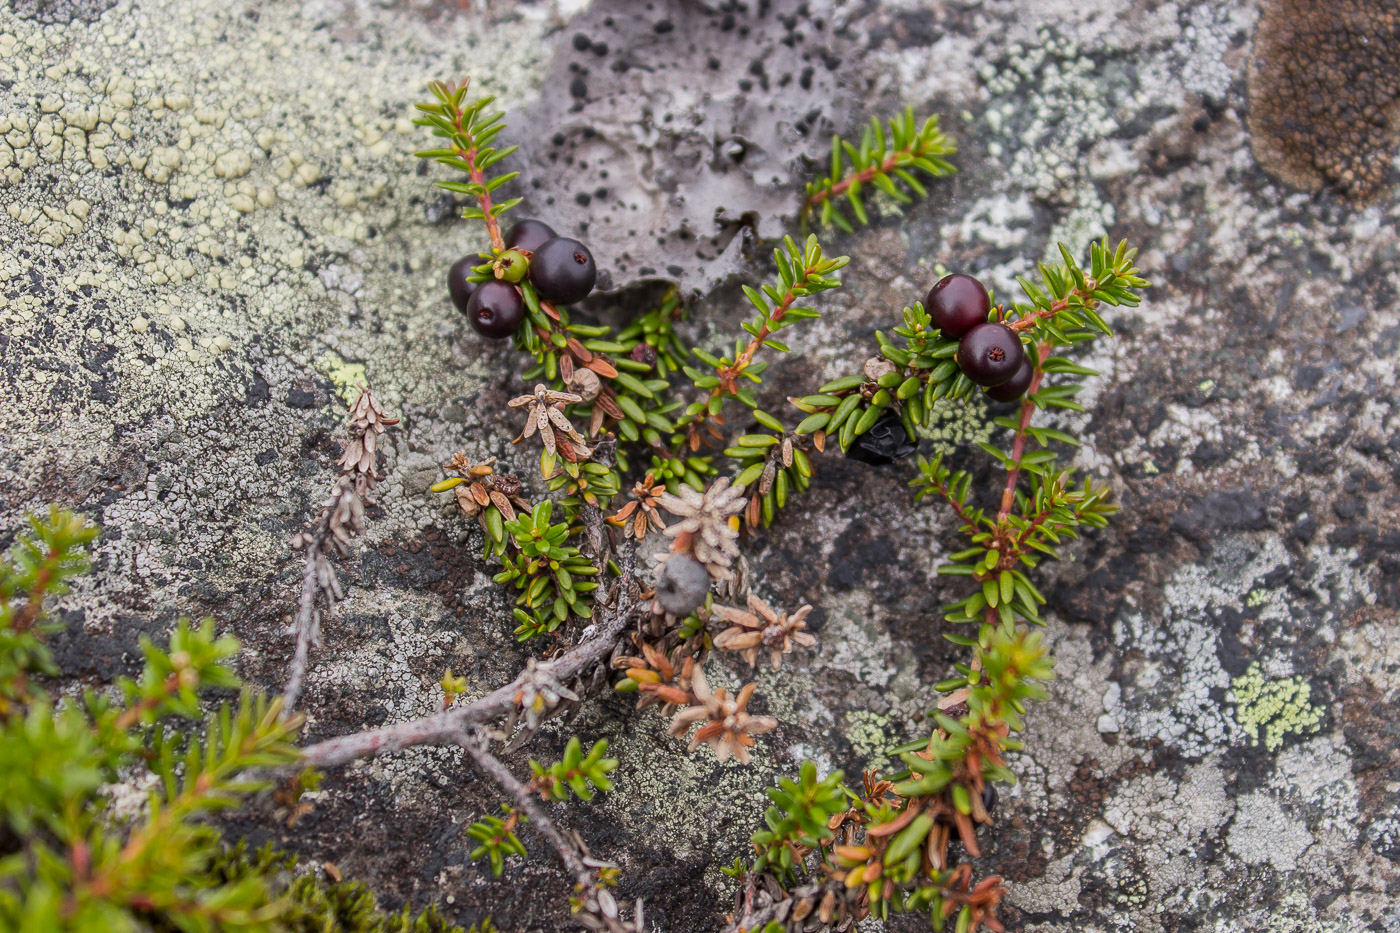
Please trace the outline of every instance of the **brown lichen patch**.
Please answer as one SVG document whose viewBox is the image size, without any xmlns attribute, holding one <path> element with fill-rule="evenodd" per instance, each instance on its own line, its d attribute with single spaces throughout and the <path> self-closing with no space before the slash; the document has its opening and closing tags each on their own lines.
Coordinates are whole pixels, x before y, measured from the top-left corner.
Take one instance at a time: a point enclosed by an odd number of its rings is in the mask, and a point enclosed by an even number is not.
<svg viewBox="0 0 1400 933">
<path fill-rule="evenodd" d="M 1264 0 L 1248 77 L 1250 111 L 1248 122 L 1254 156 L 1267 172 L 1288 185 L 1311 192 L 1330 184 L 1357 202 L 1376 196 L 1385 181 L 1400 125 L 1400 8 L 1394 0 L 1336 0 L 1327 4 L 1309 0 Z"/>
</svg>

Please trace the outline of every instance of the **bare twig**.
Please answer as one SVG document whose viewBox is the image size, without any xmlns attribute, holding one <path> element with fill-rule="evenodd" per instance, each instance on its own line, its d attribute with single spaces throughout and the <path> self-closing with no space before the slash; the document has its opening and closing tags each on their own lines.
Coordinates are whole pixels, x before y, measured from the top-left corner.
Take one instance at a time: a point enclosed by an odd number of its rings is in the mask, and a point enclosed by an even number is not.
<svg viewBox="0 0 1400 933">
<path fill-rule="evenodd" d="M 615 899 L 600 880 L 596 869 L 607 865 L 590 858 L 579 839 L 563 832 L 553 821 L 530 786 L 520 782 L 500 760 L 489 752 L 486 736 L 462 733 L 456 738 L 479 770 L 513 798 L 518 807 L 528 818 L 531 826 L 549 843 L 575 882 L 576 918 L 588 928 L 609 933 L 641 933 L 644 927 L 641 899 L 637 900 L 633 923 L 622 921 Z"/>
<path fill-rule="evenodd" d="M 559 829 L 539 802 L 537 795 L 531 788 L 518 780 L 501 761 L 486 748 L 487 736 L 463 734 L 458 735 L 456 740 L 472 759 L 477 768 L 510 796 L 518 807 L 528 818 L 532 827 L 549 843 L 577 884 L 589 888 L 596 880 L 593 873 L 584 863 L 582 854 L 574 842 Z"/>
<path fill-rule="evenodd" d="M 454 745 L 470 727 L 497 721 L 518 710 L 521 694 L 544 674 L 559 683 L 567 683 L 608 658 L 640 609 L 633 588 L 635 556 L 631 547 L 625 547 L 618 553 L 623 573 L 617 584 L 613 604 L 600 621 L 594 634 L 554 661 L 535 665 L 507 684 L 473 702 L 453 707 L 446 711 L 390 726 L 351 734 L 323 741 L 306 748 L 301 764 L 319 768 L 340 766 L 358 759 L 420 745 Z"/>
<path fill-rule="evenodd" d="M 374 485 L 382 478 L 375 470 L 378 436 L 399 420 L 389 418 L 366 387 L 350 408 L 349 439 L 339 461 L 341 471 L 322 506 L 315 527 L 293 539 L 293 546 L 304 550 L 305 562 L 297 611 L 293 622 L 296 644 L 283 697 L 283 714 L 291 716 L 304 684 L 311 645 L 320 645 L 320 612 L 317 608 L 317 595 L 321 596 L 328 612 L 344 595 L 328 557 L 330 550 L 343 554 L 348 543 L 363 531 L 364 509 Z"/>
</svg>

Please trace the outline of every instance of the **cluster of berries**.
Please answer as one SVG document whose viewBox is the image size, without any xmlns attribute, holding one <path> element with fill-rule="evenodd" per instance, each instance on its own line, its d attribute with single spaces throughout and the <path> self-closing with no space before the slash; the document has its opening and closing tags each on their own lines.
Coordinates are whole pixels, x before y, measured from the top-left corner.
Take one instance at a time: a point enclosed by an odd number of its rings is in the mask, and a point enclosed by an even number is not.
<svg viewBox="0 0 1400 933">
<path fill-rule="evenodd" d="M 992 307 L 989 293 L 979 280 L 969 275 L 956 273 L 943 277 L 928 293 L 926 307 L 934 323 L 944 335 L 960 341 L 956 356 L 957 365 L 970 381 L 985 388 L 987 395 L 995 401 L 1010 402 L 1017 400 L 1028 390 L 1034 375 L 1034 367 L 1027 355 L 1017 332 L 1003 322 L 987 320 Z"/>
<path fill-rule="evenodd" d="M 473 328 L 484 337 L 499 339 L 512 336 L 524 320 L 526 307 L 518 284 L 527 278 L 540 300 L 565 306 L 581 300 L 591 292 L 596 280 L 596 266 L 590 250 L 578 240 L 559 236 L 546 223 L 527 218 L 515 224 L 504 237 L 505 249 L 494 257 L 469 255 L 456 262 L 448 272 L 448 286 L 453 303 L 467 318 Z M 482 280 L 488 269 L 495 278 Z"/>
</svg>

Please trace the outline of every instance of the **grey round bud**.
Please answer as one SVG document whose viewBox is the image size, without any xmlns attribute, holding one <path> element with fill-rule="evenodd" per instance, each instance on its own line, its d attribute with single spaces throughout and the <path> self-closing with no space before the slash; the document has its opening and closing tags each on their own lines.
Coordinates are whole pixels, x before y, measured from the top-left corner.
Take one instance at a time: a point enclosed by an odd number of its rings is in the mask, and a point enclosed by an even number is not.
<svg viewBox="0 0 1400 933">
<path fill-rule="evenodd" d="M 710 575 L 702 564 L 687 554 L 676 553 L 670 556 L 662 566 L 655 585 L 656 600 L 667 613 L 679 616 L 688 615 L 703 604 L 710 587 Z"/>
<path fill-rule="evenodd" d="M 863 374 L 866 379 L 872 382 L 878 381 L 881 376 L 895 371 L 895 367 L 892 362 L 881 357 L 869 357 L 863 365 Z"/>
</svg>

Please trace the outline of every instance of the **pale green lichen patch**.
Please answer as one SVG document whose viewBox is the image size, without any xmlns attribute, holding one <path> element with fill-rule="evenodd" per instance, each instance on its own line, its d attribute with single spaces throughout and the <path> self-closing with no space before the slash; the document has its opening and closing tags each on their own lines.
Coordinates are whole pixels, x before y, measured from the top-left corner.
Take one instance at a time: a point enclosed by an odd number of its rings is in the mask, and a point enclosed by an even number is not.
<svg viewBox="0 0 1400 933">
<path fill-rule="evenodd" d="M 869 710 L 852 710 L 845 715 L 845 736 L 857 754 L 863 759 L 865 768 L 883 772 L 891 766 L 891 761 L 884 752 L 898 743 L 889 733 L 891 719 Z"/>
<path fill-rule="evenodd" d="M 949 456 L 959 447 L 990 441 L 994 428 L 987 416 L 987 404 L 983 395 L 979 392 L 966 401 L 938 400 L 932 407 L 928 427 L 919 427 L 919 434 L 926 441 L 931 442 L 926 455 L 938 455 Z"/>
<path fill-rule="evenodd" d="M 1269 752 L 1278 751 L 1286 736 L 1313 733 L 1319 728 L 1325 709 L 1310 702 L 1310 685 L 1300 676 L 1271 679 L 1265 677 L 1259 664 L 1255 663 L 1241 676 L 1232 680 L 1229 697 L 1235 705 L 1235 719 L 1249 736 L 1251 745 L 1263 744 Z"/>
<path fill-rule="evenodd" d="M 333 352 L 326 352 L 317 361 L 317 368 L 326 374 L 347 404 L 353 402 L 361 388 L 367 384 L 366 366 L 362 363 L 348 363 Z"/>
</svg>

